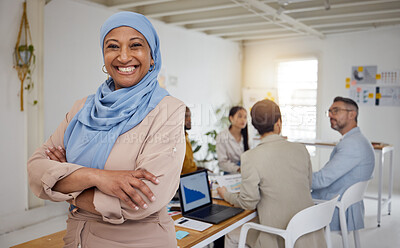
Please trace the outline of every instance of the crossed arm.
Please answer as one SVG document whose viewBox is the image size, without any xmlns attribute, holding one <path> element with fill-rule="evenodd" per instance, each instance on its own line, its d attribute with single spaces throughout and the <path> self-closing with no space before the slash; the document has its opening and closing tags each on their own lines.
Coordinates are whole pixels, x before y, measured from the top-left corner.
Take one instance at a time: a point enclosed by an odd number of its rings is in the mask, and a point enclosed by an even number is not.
<svg viewBox="0 0 400 248">
<path fill-rule="evenodd" d="M 156 201 L 153 193 L 150 189 L 141 179 L 146 179 L 155 184 L 159 184 L 159 180 L 151 173 L 143 169 L 133 171 L 123 170 L 119 171 L 111 170 L 104 170 L 82 167 L 59 181 L 53 186 L 53 190 L 64 193 L 83 191 L 75 200 L 68 200 L 68 202 L 78 207 L 95 214 L 101 215 L 95 208 L 93 203 L 94 193 L 94 188 L 97 188 L 104 193 L 113 196 L 117 197 L 133 209 L 139 210 L 139 206 L 146 210 L 148 206 L 137 191 L 141 191 L 150 201 Z M 45 151 L 49 160 L 57 161 L 62 163 L 66 162 L 65 151 L 62 147 L 50 147 Z"/>
</svg>

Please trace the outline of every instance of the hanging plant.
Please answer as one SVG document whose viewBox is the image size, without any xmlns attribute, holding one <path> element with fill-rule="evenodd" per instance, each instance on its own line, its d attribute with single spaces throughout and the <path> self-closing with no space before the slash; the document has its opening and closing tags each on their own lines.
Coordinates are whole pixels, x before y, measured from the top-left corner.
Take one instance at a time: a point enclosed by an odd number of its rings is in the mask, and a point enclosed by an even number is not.
<svg viewBox="0 0 400 248">
<path fill-rule="evenodd" d="M 15 46 L 14 53 L 14 67 L 17 71 L 21 83 L 20 86 L 20 110 L 23 111 L 24 109 L 24 100 L 23 98 L 25 89 L 29 92 L 33 89 L 34 84 L 32 80 L 32 75 L 35 65 L 35 60 L 34 47 L 32 44 L 32 40 L 30 32 L 29 23 L 27 18 L 26 9 L 26 1 L 23 4 L 23 13 L 19 30 L 17 42 Z M 37 104 L 36 99 L 33 103 L 33 105 Z"/>
</svg>

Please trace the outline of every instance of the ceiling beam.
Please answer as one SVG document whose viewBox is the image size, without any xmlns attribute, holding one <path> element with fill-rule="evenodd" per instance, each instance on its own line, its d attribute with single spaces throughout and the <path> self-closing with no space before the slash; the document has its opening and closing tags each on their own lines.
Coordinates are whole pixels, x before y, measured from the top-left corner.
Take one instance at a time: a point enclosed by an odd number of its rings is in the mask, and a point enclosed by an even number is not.
<svg viewBox="0 0 400 248">
<path fill-rule="evenodd" d="M 286 34 L 268 35 L 264 35 L 246 36 L 226 37 L 222 37 L 225 39 L 233 41 L 250 40 L 274 39 L 283 38 L 294 37 L 298 37 L 307 36 L 303 34 L 294 33 L 290 33 L 292 34 Z"/>
<path fill-rule="evenodd" d="M 273 33 L 287 31 L 286 29 L 282 28 L 276 28 L 272 29 L 266 29 L 248 30 L 243 30 L 220 32 L 210 31 L 212 32 L 204 32 L 209 35 L 220 36 L 228 36 L 243 35 L 252 34 L 269 33 Z"/>
<path fill-rule="evenodd" d="M 339 27 L 356 25 L 363 24 L 371 24 L 375 23 L 378 24 L 386 22 L 395 22 L 400 21 L 400 17 L 398 18 L 379 19 L 375 19 L 360 21 L 349 22 L 333 23 L 322 24 L 310 25 L 314 28 L 334 27 L 338 26 Z"/>
<path fill-rule="evenodd" d="M 353 7 L 375 4 L 381 4 L 386 3 L 400 1 L 398 0 L 375 0 L 373 1 L 365 1 L 355 2 L 336 4 L 330 4 L 330 9 L 346 8 Z M 319 5 L 317 6 L 300 8 L 292 9 L 287 9 L 283 10 L 283 13 L 286 14 L 296 13 L 303 12 L 314 11 L 321 10 L 325 10 L 325 6 Z"/>
<path fill-rule="evenodd" d="M 180 25 L 184 25 L 200 23 L 209 23 L 219 21 L 236 20 L 244 18 L 249 18 L 254 17 L 254 14 L 246 11 L 242 9 L 229 9 L 225 10 L 219 10 L 211 11 L 204 13 L 197 13 L 182 15 L 172 16 L 161 18 L 161 20 L 169 24 Z"/>
<path fill-rule="evenodd" d="M 313 17 L 297 18 L 297 20 L 302 22 L 305 21 L 310 21 L 328 19 L 333 19 L 351 17 L 369 16 L 373 15 L 386 14 L 396 13 L 400 12 L 400 9 L 392 9 L 388 10 L 373 11 L 363 12 L 358 12 L 343 14 L 332 15 L 318 16 Z"/>
<path fill-rule="evenodd" d="M 187 14 L 217 10 L 223 9 L 221 10 L 237 7 L 235 4 L 229 1 L 225 0 L 182 0 L 174 2 L 149 6 L 145 6 L 140 9 L 143 14 L 148 17 L 153 18 L 157 18 L 174 15 Z"/>
<path fill-rule="evenodd" d="M 263 3 L 258 0 L 242 0 L 246 3 L 240 5 L 244 7 L 249 6 L 260 10 L 267 14 L 272 15 L 274 15 L 274 18 L 278 19 L 292 26 L 296 29 L 300 31 L 304 31 L 309 34 L 316 36 L 320 38 L 324 38 L 324 35 L 318 31 L 313 28 L 306 25 L 298 21 L 287 15 L 282 13 L 278 15 L 277 10 Z M 231 0 L 233 1 L 237 3 L 239 2 L 236 0 Z"/>
<path fill-rule="evenodd" d="M 125 0 L 123 1 L 113 0 L 112 3 L 111 3 L 107 6 L 114 9 L 119 9 L 121 10 L 131 8 L 148 5 L 157 4 L 162 3 L 176 1 L 174 0 L 135 0 L 137 1 L 131 0 Z"/>
</svg>

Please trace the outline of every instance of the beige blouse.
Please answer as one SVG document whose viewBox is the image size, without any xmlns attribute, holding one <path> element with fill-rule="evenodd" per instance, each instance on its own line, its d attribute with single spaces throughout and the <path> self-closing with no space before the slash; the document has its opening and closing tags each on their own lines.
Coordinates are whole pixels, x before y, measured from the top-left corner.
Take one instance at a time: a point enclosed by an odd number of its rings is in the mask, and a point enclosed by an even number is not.
<svg viewBox="0 0 400 248">
<path fill-rule="evenodd" d="M 173 222 L 166 212 L 166 206 L 174 195 L 178 187 L 180 174 L 185 152 L 184 120 L 185 106 L 182 102 L 171 96 L 166 96 L 136 127 L 118 137 L 107 159 L 104 169 L 109 170 L 133 170 L 144 168 L 158 177 L 161 182 L 157 185 L 144 181 L 153 192 L 156 198 L 155 202 L 147 201 L 148 209 L 134 210 L 115 197 L 107 195 L 96 189 L 93 202 L 96 209 L 102 216 L 95 215 L 80 209 L 76 213 L 70 214 L 67 223 L 67 233 L 64 239 L 66 247 L 76 247 L 80 242 L 85 247 L 176 247 L 175 231 Z M 80 165 L 49 160 L 44 151 L 49 147 L 64 146 L 64 133 L 70 121 L 84 105 L 86 98 L 77 101 L 58 128 L 44 144 L 36 150 L 28 162 L 29 183 L 32 190 L 38 197 L 53 201 L 65 201 L 76 197 L 82 192 L 72 192 L 65 194 L 51 190 L 57 182 L 81 167 Z M 147 198 L 141 193 L 143 199 Z"/>
<path fill-rule="evenodd" d="M 238 143 L 230 132 L 228 128 L 218 134 L 216 140 L 216 148 L 218 160 L 218 164 L 221 170 L 231 173 L 238 173 L 240 158 L 241 154 L 244 152 L 243 137 Z"/>
</svg>

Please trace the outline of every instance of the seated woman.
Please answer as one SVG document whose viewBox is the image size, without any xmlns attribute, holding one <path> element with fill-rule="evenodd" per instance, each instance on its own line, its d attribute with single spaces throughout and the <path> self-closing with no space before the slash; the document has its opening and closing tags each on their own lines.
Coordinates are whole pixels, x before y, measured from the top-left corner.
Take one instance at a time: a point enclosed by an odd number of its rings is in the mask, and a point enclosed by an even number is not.
<svg viewBox="0 0 400 248">
<path fill-rule="evenodd" d="M 247 113 L 244 108 L 239 106 L 235 106 L 230 109 L 229 116 L 229 120 L 231 124 L 229 127 L 217 135 L 216 142 L 216 146 L 218 161 L 219 166 L 222 171 L 229 173 L 236 173 L 240 172 L 240 155 L 245 151 L 249 149 L 248 135 L 247 124 Z"/>
<path fill-rule="evenodd" d="M 225 187 L 216 189 L 223 199 L 237 207 L 252 210 L 257 208 L 259 222 L 264 225 L 285 229 L 291 218 L 300 211 L 314 204 L 312 200 L 310 192 L 312 173 L 312 169 L 309 154 L 304 145 L 290 142 L 280 136 L 282 127 L 281 114 L 278 105 L 268 99 L 256 103 L 251 110 L 252 123 L 261 136 L 261 142 L 257 147 L 242 154 L 241 159 L 242 163 L 241 168 L 242 182 L 240 193 L 229 193 Z M 255 237 L 248 236 L 247 243 L 253 247 L 284 248 L 284 240 L 278 236 L 261 232 Z M 322 248 L 326 246 L 322 230 L 302 236 L 296 243 L 295 248 Z M 227 235 L 224 247 L 238 247 L 240 229 L 236 229 Z"/>
<path fill-rule="evenodd" d="M 157 79 L 161 66 L 161 55 L 158 35 L 149 20 L 141 14 L 130 12 L 119 12 L 107 19 L 100 31 L 100 41 L 104 63 L 103 71 L 111 76 L 100 85 L 96 93 L 77 101 L 53 134 L 42 146 L 37 149 L 28 162 L 29 183 L 33 192 L 40 198 L 55 201 L 66 201 L 71 204 L 64 241 L 66 248 L 87 247 L 106 248 L 141 247 L 161 247 L 176 248 L 177 244 L 173 219 L 167 214 L 166 206 L 174 195 L 178 187 L 185 149 L 183 124 L 185 105 L 159 86 Z"/>
</svg>

